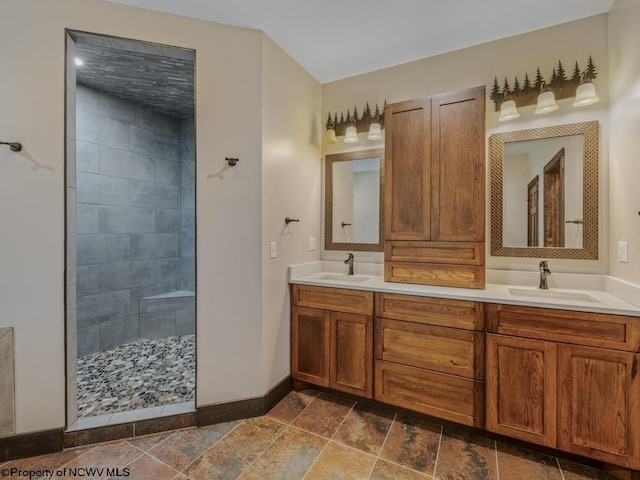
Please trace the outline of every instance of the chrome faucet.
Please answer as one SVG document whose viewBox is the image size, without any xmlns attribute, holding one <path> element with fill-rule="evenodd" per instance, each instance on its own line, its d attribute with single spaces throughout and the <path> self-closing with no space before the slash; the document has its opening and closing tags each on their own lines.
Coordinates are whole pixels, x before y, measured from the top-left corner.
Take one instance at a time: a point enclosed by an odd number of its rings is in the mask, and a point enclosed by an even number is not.
<svg viewBox="0 0 640 480">
<path fill-rule="evenodd" d="M 354 266 L 354 256 L 352 253 L 348 253 L 348 257 L 344 262 L 344 263 L 349 265 L 348 275 L 354 275 L 353 264 Z"/>
<path fill-rule="evenodd" d="M 552 274 L 551 273 L 551 272 L 548 265 L 548 261 L 540 261 L 539 267 L 540 275 L 540 279 L 539 288 L 542 289 L 548 289 L 547 277 Z"/>
</svg>

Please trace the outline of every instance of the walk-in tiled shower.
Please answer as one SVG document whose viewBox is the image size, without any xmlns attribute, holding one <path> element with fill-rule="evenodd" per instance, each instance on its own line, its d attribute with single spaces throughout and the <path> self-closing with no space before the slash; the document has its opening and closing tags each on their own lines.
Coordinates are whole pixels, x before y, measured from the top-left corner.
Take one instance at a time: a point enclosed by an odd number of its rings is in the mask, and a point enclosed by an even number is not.
<svg viewBox="0 0 640 480">
<path fill-rule="evenodd" d="M 80 417 L 193 401 L 195 385 L 195 206 L 194 52 L 96 35 L 71 33 L 75 41 L 76 75 L 74 111 L 66 113 L 75 115 L 75 210 L 71 216 L 67 204 L 67 222 L 75 220 L 75 252 L 66 251 L 68 255 L 75 255 L 75 310 L 77 349 L 77 412 Z"/>
</svg>

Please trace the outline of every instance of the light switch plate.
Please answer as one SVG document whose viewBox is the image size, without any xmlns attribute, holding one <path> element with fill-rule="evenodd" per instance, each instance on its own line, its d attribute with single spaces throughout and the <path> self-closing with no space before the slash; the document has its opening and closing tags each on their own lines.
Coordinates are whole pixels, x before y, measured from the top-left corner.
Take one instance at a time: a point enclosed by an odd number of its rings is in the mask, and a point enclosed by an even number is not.
<svg viewBox="0 0 640 480">
<path fill-rule="evenodd" d="M 317 247 L 316 237 L 309 237 L 309 251 L 314 251 L 318 248 Z"/>
<path fill-rule="evenodd" d="M 276 258 L 277 254 L 277 246 L 276 242 L 270 242 L 270 258 L 272 259 Z"/>
<path fill-rule="evenodd" d="M 624 242 L 620 241 L 622 242 L 618 242 L 618 261 L 622 263 L 628 263 L 628 242 Z"/>
</svg>

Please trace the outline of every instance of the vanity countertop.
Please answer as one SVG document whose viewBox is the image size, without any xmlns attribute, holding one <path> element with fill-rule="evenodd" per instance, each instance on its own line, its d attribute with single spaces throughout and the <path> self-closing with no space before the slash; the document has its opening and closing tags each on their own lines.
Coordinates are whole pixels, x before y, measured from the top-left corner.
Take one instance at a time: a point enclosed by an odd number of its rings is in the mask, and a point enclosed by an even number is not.
<svg viewBox="0 0 640 480">
<path fill-rule="evenodd" d="M 333 269 L 317 271 L 322 262 L 312 262 L 314 263 L 290 267 L 289 283 L 351 289 L 378 292 L 434 297 L 528 306 L 611 314 L 636 316 L 640 318 L 640 308 L 628 303 L 601 289 L 582 289 L 552 288 L 548 290 L 541 290 L 532 285 L 492 283 L 487 283 L 485 290 L 430 286 L 389 282 L 384 282 L 383 275 L 372 270 L 364 274 L 358 273 L 352 277 L 347 276 L 344 272 Z"/>
</svg>

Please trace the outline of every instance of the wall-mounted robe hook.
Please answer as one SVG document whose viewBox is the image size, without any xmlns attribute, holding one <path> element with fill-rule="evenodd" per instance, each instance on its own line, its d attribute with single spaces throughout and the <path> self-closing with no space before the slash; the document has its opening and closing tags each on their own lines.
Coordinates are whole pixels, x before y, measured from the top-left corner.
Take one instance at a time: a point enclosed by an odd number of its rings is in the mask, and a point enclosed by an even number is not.
<svg viewBox="0 0 640 480">
<path fill-rule="evenodd" d="M 235 166 L 238 161 L 239 163 L 239 158 L 225 157 L 225 159 L 227 162 L 229 166 Z"/>
<path fill-rule="evenodd" d="M 7 145 L 8 145 L 11 151 L 18 152 L 22 150 L 22 144 L 18 142 L 6 142 L 0 141 L 0 144 Z"/>
<path fill-rule="evenodd" d="M 286 217 L 285 220 L 285 222 L 287 225 L 292 222 L 297 222 L 301 221 L 299 219 L 295 219 L 288 217 Z"/>
<path fill-rule="evenodd" d="M 343 229 L 346 226 L 350 226 L 353 224 L 349 223 L 343 222 L 341 224 Z"/>
</svg>

